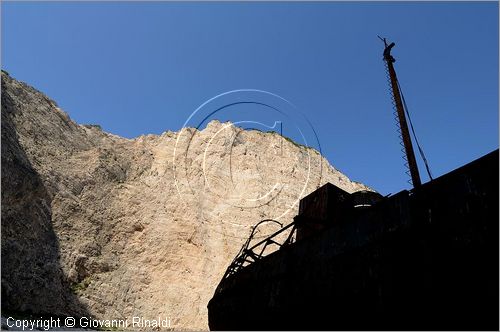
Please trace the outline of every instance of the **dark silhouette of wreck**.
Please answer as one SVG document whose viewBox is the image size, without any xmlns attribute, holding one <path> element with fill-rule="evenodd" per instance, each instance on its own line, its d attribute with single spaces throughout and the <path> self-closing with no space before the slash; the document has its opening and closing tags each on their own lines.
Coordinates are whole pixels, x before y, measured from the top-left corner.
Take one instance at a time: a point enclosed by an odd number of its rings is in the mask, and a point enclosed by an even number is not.
<svg viewBox="0 0 500 332">
<path fill-rule="evenodd" d="M 499 155 L 498 150 L 436 179 L 432 179 L 430 169 L 422 149 L 417 140 L 402 91 L 396 75 L 391 49 L 396 45 L 379 37 L 384 43 L 384 59 L 396 117 L 413 190 L 404 190 L 389 197 L 366 191 L 350 194 L 331 184 L 327 184 L 301 200 L 298 213 L 293 222 L 267 238 L 251 246 L 251 236 L 247 241 L 227 270 L 208 305 L 209 327 L 213 330 L 499 330 Z M 431 181 L 422 185 L 413 149 L 408 122 Z M 269 254 L 271 247 L 280 248 Z"/>
<path fill-rule="evenodd" d="M 404 190 L 387 198 L 368 192 L 350 194 L 329 183 L 301 200 L 298 214 L 293 223 L 250 248 L 248 241 L 228 269 L 208 305 L 210 330 L 480 330 L 498 330 L 499 312 L 499 194 L 499 153 L 495 150 L 482 158 L 411 190 Z M 267 256 L 261 254 L 270 245 L 280 248 Z M 290 233 L 282 243 L 275 240 L 285 232 Z"/>
</svg>

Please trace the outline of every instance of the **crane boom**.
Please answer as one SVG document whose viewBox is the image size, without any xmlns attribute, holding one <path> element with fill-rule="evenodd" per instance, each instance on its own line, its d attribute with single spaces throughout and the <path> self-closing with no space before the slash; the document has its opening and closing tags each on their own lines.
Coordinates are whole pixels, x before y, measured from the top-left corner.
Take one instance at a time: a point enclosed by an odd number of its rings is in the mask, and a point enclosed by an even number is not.
<svg viewBox="0 0 500 332">
<path fill-rule="evenodd" d="M 391 49 L 395 46 L 395 42 L 388 45 L 385 38 L 381 38 L 384 42 L 385 47 L 383 52 L 384 60 L 387 65 L 393 96 L 398 118 L 399 125 L 404 146 L 405 154 L 409 169 L 413 187 L 418 187 L 421 185 L 421 181 L 417 164 L 407 123 L 397 78 L 396 72 L 393 64 L 395 60 L 391 53 Z"/>
</svg>

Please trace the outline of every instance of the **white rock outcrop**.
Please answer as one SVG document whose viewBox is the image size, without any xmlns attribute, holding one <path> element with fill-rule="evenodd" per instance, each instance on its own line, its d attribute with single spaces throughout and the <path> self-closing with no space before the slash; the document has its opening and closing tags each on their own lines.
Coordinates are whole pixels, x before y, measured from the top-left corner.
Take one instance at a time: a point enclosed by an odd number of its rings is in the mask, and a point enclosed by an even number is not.
<svg viewBox="0 0 500 332">
<path fill-rule="evenodd" d="M 78 125 L 43 94 L 2 72 L 2 308 L 11 310 L 62 315 L 89 314 L 101 319 L 115 319 L 139 316 L 149 319 L 170 317 L 173 329 L 208 330 L 206 306 L 226 268 L 248 236 L 252 225 L 265 218 L 278 219 L 286 224 L 292 221 L 298 210 L 298 200 L 328 181 L 350 192 L 367 189 L 364 185 L 352 181 L 333 167 L 314 150 L 297 145 L 275 133 L 243 130 L 229 123 L 211 122 L 202 131 L 186 128 L 180 133 L 169 132 L 127 139 L 103 132 L 98 126 Z M 256 237 L 277 228 L 269 227 Z"/>
</svg>

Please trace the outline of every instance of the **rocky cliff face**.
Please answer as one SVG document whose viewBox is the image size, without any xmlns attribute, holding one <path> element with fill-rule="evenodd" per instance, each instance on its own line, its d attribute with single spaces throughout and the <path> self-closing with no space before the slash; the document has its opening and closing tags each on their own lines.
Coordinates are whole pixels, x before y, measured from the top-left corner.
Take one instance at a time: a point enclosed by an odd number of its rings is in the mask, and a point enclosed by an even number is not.
<svg viewBox="0 0 500 332">
<path fill-rule="evenodd" d="M 364 185 L 353 182 L 333 167 L 314 150 L 299 146 L 277 134 L 243 130 L 230 124 L 212 121 L 202 132 L 188 127 L 179 133 L 169 132 L 126 139 L 101 131 L 98 126 L 77 125 L 52 101 L 41 93 L 2 72 L 2 309 L 59 315 L 91 315 L 101 319 L 116 319 L 137 316 L 147 318 L 170 317 L 174 329 L 207 329 L 207 304 L 226 268 L 249 234 L 251 226 L 266 218 L 278 219 L 286 224 L 291 222 L 298 209 L 298 199 L 329 181 L 349 192 L 366 189 Z M 276 229 L 270 225 L 261 229 L 261 237 Z"/>
</svg>

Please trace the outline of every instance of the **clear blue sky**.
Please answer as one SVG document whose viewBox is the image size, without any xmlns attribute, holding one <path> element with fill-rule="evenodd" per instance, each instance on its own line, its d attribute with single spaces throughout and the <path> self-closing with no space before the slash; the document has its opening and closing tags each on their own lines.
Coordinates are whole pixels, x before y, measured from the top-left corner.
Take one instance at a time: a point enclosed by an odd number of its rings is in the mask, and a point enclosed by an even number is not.
<svg viewBox="0 0 500 332">
<path fill-rule="evenodd" d="M 127 137 L 180 129 L 191 112 L 208 99 L 225 91 L 242 88 L 254 88 L 273 92 L 291 101 L 305 114 L 318 134 L 323 153 L 332 164 L 353 179 L 367 184 L 384 194 L 394 193 L 409 187 L 401 156 L 381 54 L 383 45 L 376 35 L 386 36 L 397 43 L 392 53 L 397 60 L 395 65 L 419 139 L 424 148 L 435 176 L 441 175 L 498 148 L 498 58 L 498 3 L 432 3 L 428 2 L 412 3 L 321 2 L 315 3 L 172 3 L 168 2 L 124 3 L 103 2 L 43 3 L 2 2 L 2 67 L 14 77 L 30 84 L 50 96 L 77 122 L 100 124 L 104 130 Z M 424 169 L 420 163 L 422 178 L 427 181 Z"/>
</svg>

